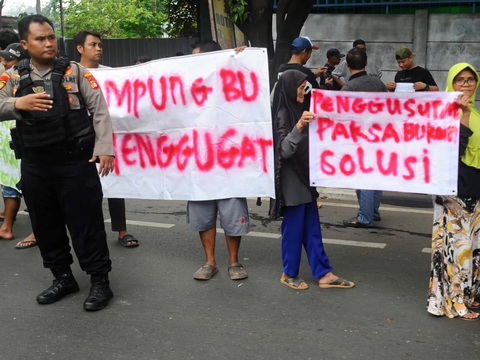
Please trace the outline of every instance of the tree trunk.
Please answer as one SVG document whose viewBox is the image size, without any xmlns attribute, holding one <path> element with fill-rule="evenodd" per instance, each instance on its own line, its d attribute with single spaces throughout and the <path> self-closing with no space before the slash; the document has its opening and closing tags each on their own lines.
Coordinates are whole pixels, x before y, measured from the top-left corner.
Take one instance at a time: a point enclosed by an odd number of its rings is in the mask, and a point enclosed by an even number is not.
<svg viewBox="0 0 480 360">
<path fill-rule="evenodd" d="M 269 72 L 271 89 L 275 85 L 278 68 L 281 64 L 288 61 L 290 54 L 290 46 L 293 40 L 298 37 L 303 26 L 314 4 L 314 0 L 278 0 L 277 13 L 277 36 L 276 49 L 274 49 L 272 31 L 273 4 L 273 0 L 248 0 L 249 18 L 243 23 L 237 25 L 247 37 L 253 46 L 267 48 L 270 62 Z"/>
<path fill-rule="evenodd" d="M 270 71 L 276 75 L 280 65 L 288 61 L 290 57 L 291 45 L 294 39 L 298 37 L 303 26 L 314 4 L 314 0 L 282 0 L 278 2 L 276 18 L 277 30 L 277 34 L 275 54 L 272 62 Z"/>
<path fill-rule="evenodd" d="M 36 12 L 37 14 L 41 14 L 41 0 L 36 0 Z"/>
<path fill-rule="evenodd" d="M 254 47 L 265 47 L 268 51 L 269 58 L 273 58 L 274 49 L 273 45 L 272 28 L 273 0 L 250 0 L 248 2 L 249 18 L 243 23 L 237 25 Z"/>
</svg>

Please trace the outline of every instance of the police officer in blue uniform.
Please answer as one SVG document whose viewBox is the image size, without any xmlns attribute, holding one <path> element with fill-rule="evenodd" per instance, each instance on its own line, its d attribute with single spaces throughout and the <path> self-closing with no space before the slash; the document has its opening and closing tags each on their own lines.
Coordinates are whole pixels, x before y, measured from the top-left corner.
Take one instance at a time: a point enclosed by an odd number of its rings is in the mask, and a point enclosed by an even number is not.
<svg viewBox="0 0 480 360">
<path fill-rule="evenodd" d="M 102 208 L 102 190 L 99 176 L 107 176 L 114 168 L 114 155 L 112 125 L 104 97 L 93 75 L 83 67 L 65 58 L 57 58 L 57 41 L 52 22 L 46 16 L 32 15 L 22 19 L 18 25 L 22 46 L 30 52 L 31 59 L 22 60 L 18 65 L 0 76 L 0 121 L 16 119 L 16 127 L 12 134 L 16 154 L 22 159 L 21 166 L 22 177 L 18 187 L 22 190 L 29 212 L 35 237 L 43 259 L 44 267 L 49 268 L 54 276 L 53 285 L 37 296 L 37 303 L 49 304 L 80 290 L 70 267 L 73 262 L 66 226 L 70 234 L 71 241 L 81 268 L 91 276 L 91 287 L 89 295 L 84 303 L 84 309 L 88 311 L 102 310 L 113 296 L 109 283 L 108 274 L 112 268 L 107 245 Z M 87 109 L 93 116 L 93 121 L 88 117 Z M 99 162 L 99 172 L 95 165 Z"/>
</svg>

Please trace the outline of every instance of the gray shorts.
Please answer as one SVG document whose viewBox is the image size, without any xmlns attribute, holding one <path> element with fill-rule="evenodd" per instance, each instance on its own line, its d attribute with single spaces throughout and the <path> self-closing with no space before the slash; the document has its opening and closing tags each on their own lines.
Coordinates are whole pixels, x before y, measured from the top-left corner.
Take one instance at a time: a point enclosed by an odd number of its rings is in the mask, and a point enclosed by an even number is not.
<svg viewBox="0 0 480 360">
<path fill-rule="evenodd" d="M 187 222 L 189 223 L 191 230 L 200 232 L 208 230 L 212 228 L 216 228 L 217 212 L 220 214 L 220 224 L 226 235 L 233 236 L 237 236 L 246 235 L 249 231 L 249 219 L 247 202 L 246 198 L 232 198 L 228 199 L 201 201 L 189 201 L 187 205 Z"/>
</svg>

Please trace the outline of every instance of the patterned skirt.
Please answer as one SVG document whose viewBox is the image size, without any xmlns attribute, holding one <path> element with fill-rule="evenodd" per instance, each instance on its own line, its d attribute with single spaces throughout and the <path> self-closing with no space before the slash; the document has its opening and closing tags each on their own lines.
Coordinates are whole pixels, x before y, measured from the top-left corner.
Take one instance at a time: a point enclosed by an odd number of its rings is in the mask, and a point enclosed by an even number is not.
<svg viewBox="0 0 480 360">
<path fill-rule="evenodd" d="M 475 296 L 479 293 L 480 241 L 479 235 L 480 231 L 480 198 L 461 198 L 453 196 L 435 196 L 434 201 L 434 218 L 432 240 L 431 275 L 429 289 L 427 311 L 439 317 L 445 315 L 450 318 L 458 316 L 464 316 L 468 311 L 468 307 L 474 300 Z"/>
</svg>

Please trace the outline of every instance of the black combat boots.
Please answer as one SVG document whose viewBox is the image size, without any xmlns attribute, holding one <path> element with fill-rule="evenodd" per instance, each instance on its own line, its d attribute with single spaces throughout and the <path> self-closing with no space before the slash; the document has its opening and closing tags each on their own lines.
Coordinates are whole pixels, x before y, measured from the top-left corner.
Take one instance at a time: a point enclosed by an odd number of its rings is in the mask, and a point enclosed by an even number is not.
<svg viewBox="0 0 480 360">
<path fill-rule="evenodd" d="M 52 269 L 51 271 L 55 277 L 55 279 L 50 287 L 37 296 L 37 302 L 40 304 L 50 304 L 55 302 L 61 299 L 65 296 L 69 294 L 78 292 L 79 288 L 78 284 L 70 270 L 56 270 Z"/>
<path fill-rule="evenodd" d="M 106 307 L 109 301 L 113 297 L 113 293 L 109 285 L 108 275 L 91 275 L 91 287 L 89 295 L 84 303 L 84 309 L 87 311 L 97 311 L 102 309 Z"/>
</svg>

